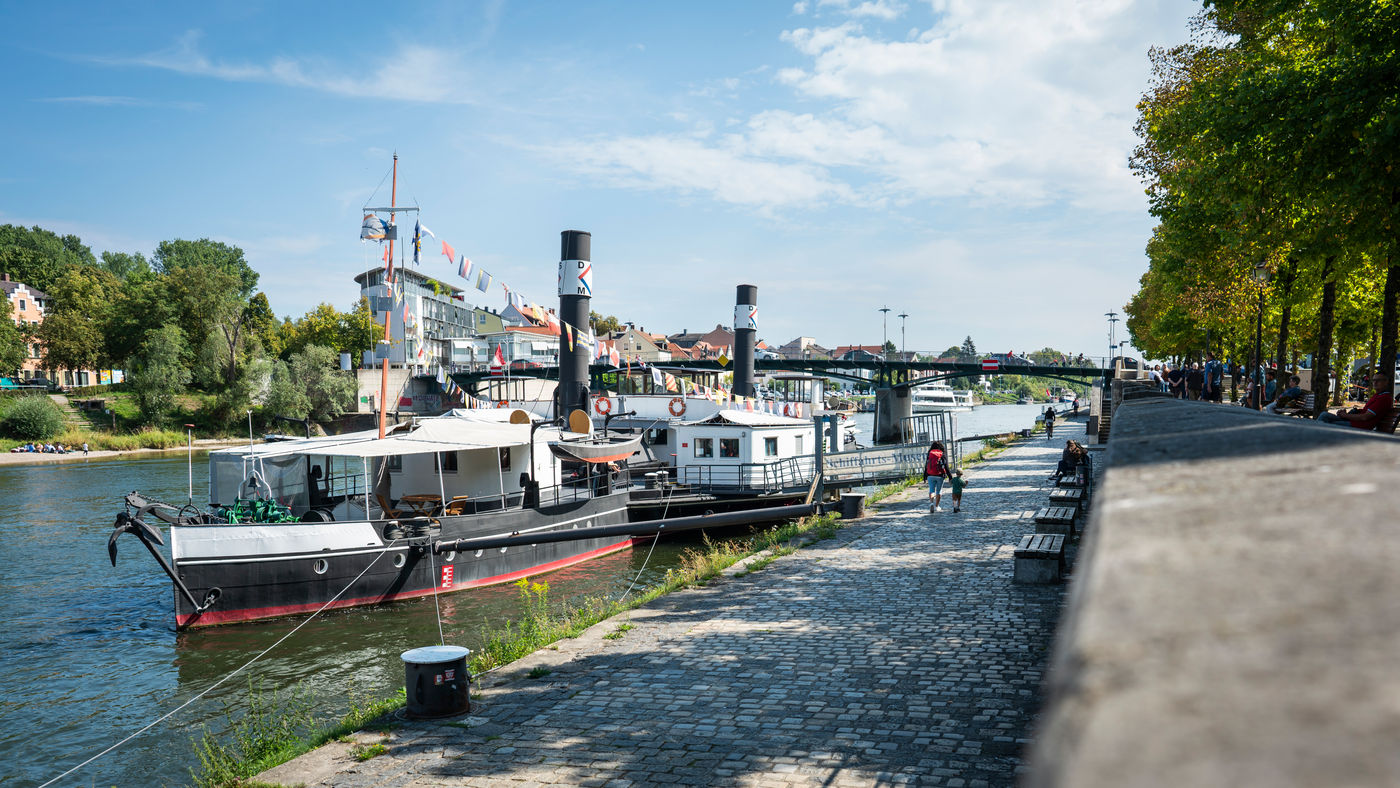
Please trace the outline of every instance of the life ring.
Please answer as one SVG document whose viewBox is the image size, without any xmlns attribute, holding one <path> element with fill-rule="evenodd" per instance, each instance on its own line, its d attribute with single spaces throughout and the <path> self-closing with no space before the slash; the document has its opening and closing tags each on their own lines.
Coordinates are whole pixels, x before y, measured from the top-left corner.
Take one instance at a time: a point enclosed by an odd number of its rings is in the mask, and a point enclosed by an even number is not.
<svg viewBox="0 0 1400 788">
<path fill-rule="evenodd" d="M 685 400 L 681 397 L 676 397 L 670 400 L 668 408 L 671 415 L 678 417 L 683 415 L 686 411 L 686 405 Z"/>
<path fill-rule="evenodd" d="M 595 400 L 594 408 L 597 414 L 601 416 L 606 416 L 612 411 L 612 405 L 609 399 L 605 397 L 600 397 Z"/>
<path fill-rule="evenodd" d="M 505 408 L 509 407 L 508 400 L 501 400 L 497 402 L 497 408 Z"/>
<path fill-rule="evenodd" d="M 840 416 L 840 420 L 843 422 L 848 420 L 848 415 L 844 413 L 843 412 Z"/>
</svg>

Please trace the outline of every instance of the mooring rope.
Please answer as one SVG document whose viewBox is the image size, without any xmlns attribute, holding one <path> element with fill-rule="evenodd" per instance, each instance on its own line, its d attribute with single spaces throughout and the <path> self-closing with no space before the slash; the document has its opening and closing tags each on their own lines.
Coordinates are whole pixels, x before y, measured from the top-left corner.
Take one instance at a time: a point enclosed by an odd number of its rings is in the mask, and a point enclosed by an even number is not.
<svg viewBox="0 0 1400 788">
<path fill-rule="evenodd" d="M 187 700 L 179 706 L 154 720 L 121 740 L 46 782 L 37 787 L 46 788 L 73 773 L 113 751 L 189 706 L 248 668 L 285 641 L 310 622 L 337 600 L 368 572 L 387 551 L 381 552 L 347 585 L 306 619 L 261 652 L 199 693 Z M 393 540 L 388 545 L 392 546 L 397 540 Z"/>
<path fill-rule="evenodd" d="M 643 564 L 629 586 L 629 588 L 619 597 L 619 601 L 626 598 L 632 591 L 641 577 L 646 568 L 653 553 L 657 542 L 659 541 L 660 533 L 658 532 L 653 538 L 647 555 L 644 560 Z M 660 519 L 664 521 L 669 509 L 669 504 L 676 488 L 672 487 L 667 490 L 663 512 Z"/>
</svg>

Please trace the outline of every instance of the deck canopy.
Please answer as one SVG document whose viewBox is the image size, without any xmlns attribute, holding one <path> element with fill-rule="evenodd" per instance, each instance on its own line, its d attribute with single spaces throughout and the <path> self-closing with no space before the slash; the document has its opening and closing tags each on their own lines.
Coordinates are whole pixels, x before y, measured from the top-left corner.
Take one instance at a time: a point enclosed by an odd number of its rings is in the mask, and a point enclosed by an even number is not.
<svg viewBox="0 0 1400 788">
<path fill-rule="evenodd" d="M 751 427 L 776 427 L 811 426 L 812 422 L 808 420 L 758 412 L 752 412 L 734 409 L 724 409 L 709 417 L 699 420 L 680 423 L 686 426 L 709 424 L 727 424 Z"/>
</svg>

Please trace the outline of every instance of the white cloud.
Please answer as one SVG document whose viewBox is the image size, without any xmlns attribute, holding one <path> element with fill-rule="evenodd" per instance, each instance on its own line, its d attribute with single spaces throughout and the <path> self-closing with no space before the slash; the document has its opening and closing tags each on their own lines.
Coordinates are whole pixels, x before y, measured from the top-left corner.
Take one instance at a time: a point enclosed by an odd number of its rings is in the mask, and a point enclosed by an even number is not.
<svg viewBox="0 0 1400 788">
<path fill-rule="evenodd" d="M 98 106 L 148 108 L 163 107 L 182 109 L 195 109 L 202 106 L 199 102 L 165 101 L 148 99 L 136 97 L 115 95 L 81 95 L 73 96 L 38 98 L 32 100 L 41 103 L 76 104 Z"/>
<path fill-rule="evenodd" d="M 540 150 L 581 172 L 603 176 L 619 186 L 673 190 L 682 194 L 704 192 L 730 204 L 763 208 L 791 207 L 831 202 L 847 202 L 854 200 L 854 191 L 847 185 L 832 179 L 820 168 L 805 163 L 789 164 L 767 161 L 747 155 L 742 145 L 728 145 L 722 140 L 713 146 L 702 138 L 674 136 L 645 136 L 566 144 Z"/>
<path fill-rule="evenodd" d="M 807 60 L 802 66 L 777 69 L 775 83 L 791 90 L 790 108 L 753 110 L 732 134 L 705 141 L 672 138 L 658 157 L 659 137 L 603 140 L 577 148 L 590 171 L 611 172 L 630 186 L 712 192 L 717 199 L 747 206 L 766 200 L 769 207 L 855 201 L 871 204 L 959 199 L 1023 207 L 1058 203 L 1108 210 L 1141 210 L 1142 189 L 1127 168 L 1136 103 L 1147 77 L 1147 47 L 1179 38 L 1192 9 L 1188 0 L 1047 0 L 1033 4 L 1014 0 L 930 0 L 924 25 L 908 38 L 892 39 L 867 29 L 857 18 L 893 19 L 904 9 L 893 3 L 821 0 L 819 7 L 840 12 L 847 20 L 835 26 L 804 27 L 782 32 L 781 39 Z M 798 200 L 789 188 L 732 188 L 728 180 L 702 177 L 718 162 L 737 170 L 768 164 L 822 187 Z M 809 10 L 800 2 L 793 13 Z"/>
<path fill-rule="evenodd" d="M 199 46 L 202 35 L 199 31 L 189 31 L 180 37 L 172 47 L 148 54 L 125 58 L 113 57 L 92 58 L 95 62 L 116 66 L 139 66 L 235 82 L 269 83 L 317 90 L 347 96 L 438 103 L 473 103 L 476 99 L 469 89 L 474 81 L 457 54 L 448 50 L 419 45 L 401 45 L 397 52 L 364 70 L 364 77 L 346 75 L 334 66 L 279 56 L 265 63 L 238 62 L 215 59 L 205 54 Z"/>
</svg>

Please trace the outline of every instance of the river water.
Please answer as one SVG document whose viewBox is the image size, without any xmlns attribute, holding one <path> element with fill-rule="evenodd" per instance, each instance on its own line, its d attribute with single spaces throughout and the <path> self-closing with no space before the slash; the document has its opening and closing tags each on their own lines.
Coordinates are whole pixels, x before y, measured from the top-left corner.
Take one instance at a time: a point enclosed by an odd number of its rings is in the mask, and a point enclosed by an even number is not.
<svg viewBox="0 0 1400 788">
<path fill-rule="evenodd" d="M 301 619 L 274 620 L 176 634 L 173 630 L 171 585 L 134 537 L 123 537 L 116 567 L 109 565 L 105 545 L 123 494 L 138 489 L 164 501 L 181 502 L 187 497 L 187 466 L 184 456 L 163 457 L 0 468 L 0 500 L 9 502 L 0 530 L 0 596 L 6 614 L 0 636 L 0 787 L 36 786 L 110 746 L 204 690 L 288 633 Z M 346 712 L 350 696 L 387 697 L 402 685 L 401 651 L 438 642 L 438 618 L 432 598 L 379 607 L 323 613 L 240 675 L 138 737 L 59 782 L 59 786 L 188 784 L 193 742 L 205 726 L 217 733 L 226 727 L 225 703 L 241 708 L 250 676 L 267 691 L 304 687 L 325 722 Z M 675 541 L 658 545 L 649 560 L 646 546 L 545 575 L 554 603 L 587 596 L 620 596 L 641 572 L 640 588 L 659 579 L 689 544 Z M 474 648 L 483 629 L 520 615 L 517 589 L 505 585 L 439 597 L 445 641 Z M 1043 406 L 985 406 L 957 416 L 960 434 L 1004 432 L 1030 426 Z M 208 500 L 203 457 L 195 455 L 194 501 Z M 858 415 L 862 443 L 869 441 L 871 414 Z"/>
</svg>

